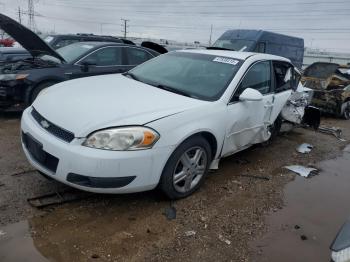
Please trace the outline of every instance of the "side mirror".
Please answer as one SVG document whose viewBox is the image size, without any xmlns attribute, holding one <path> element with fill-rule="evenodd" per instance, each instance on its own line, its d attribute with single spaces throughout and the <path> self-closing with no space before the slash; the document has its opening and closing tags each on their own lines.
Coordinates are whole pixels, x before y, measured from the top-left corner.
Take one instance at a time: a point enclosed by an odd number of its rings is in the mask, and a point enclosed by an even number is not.
<svg viewBox="0 0 350 262">
<path fill-rule="evenodd" d="M 242 101 L 261 101 L 263 99 L 263 95 L 258 91 L 254 89 L 250 88 L 246 88 L 239 97 L 239 100 Z"/>
<path fill-rule="evenodd" d="M 81 69 L 83 72 L 87 72 L 89 71 L 89 67 L 97 64 L 87 61 L 83 62 L 81 64 Z"/>
</svg>

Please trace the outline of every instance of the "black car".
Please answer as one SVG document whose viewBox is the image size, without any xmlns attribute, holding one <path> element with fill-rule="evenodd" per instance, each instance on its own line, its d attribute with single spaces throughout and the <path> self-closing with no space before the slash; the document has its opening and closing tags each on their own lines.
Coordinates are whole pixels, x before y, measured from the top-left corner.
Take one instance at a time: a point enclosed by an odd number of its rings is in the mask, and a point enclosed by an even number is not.
<svg viewBox="0 0 350 262">
<path fill-rule="evenodd" d="M 119 43 L 130 44 L 134 45 L 135 44 L 131 41 L 124 39 L 117 38 L 112 36 L 103 36 L 91 34 L 61 34 L 57 35 L 49 35 L 44 38 L 44 41 L 48 44 L 54 49 L 57 49 L 74 43 L 81 42 L 110 42 Z"/>
<path fill-rule="evenodd" d="M 15 110 L 22 109 L 31 104 L 42 90 L 56 83 L 72 79 L 89 76 L 125 72 L 134 67 L 160 54 L 152 49 L 121 43 L 97 42 L 79 42 L 54 50 L 49 46 L 39 37 L 31 31 L 10 18 L 0 14 L 0 28 L 10 35 L 24 47 L 32 56 L 32 58 L 17 62 L 7 64 L 0 69 L 0 108 L 4 110 Z"/>
<path fill-rule="evenodd" d="M 5 64 L 10 62 L 14 62 L 29 58 L 31 58 L 31 56 L 29 52 L 24 49 L 20 48 L 8 47 L 0 47 L 0 67 Z"/>
</svg>

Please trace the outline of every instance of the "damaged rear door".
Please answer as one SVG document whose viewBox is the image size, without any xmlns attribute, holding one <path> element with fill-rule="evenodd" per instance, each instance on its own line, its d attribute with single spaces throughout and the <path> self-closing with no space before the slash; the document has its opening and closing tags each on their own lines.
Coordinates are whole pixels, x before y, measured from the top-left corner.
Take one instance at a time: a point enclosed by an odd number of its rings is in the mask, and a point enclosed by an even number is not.
<svg viewBox="0 0 350 262">
<path fill-rule="evenodd" d="M 273 107 L 274 97 L 272 85 L 272 80 L 271 65 L 270 61 L 258 61 L 249 68 L 235 92 L 227 108 L 227 120 L 226 135 L 224 145 L 222 152 L 223 156 L 231 154 L 247 147 L 253 144 L 265 141 L 269 138 L 269 134 L 267 131 L 267 126 L 270 120 Z M 258 101 L 240 101 L 240 95 L 249 88 L 259 91 L 262 95 L 262 99 Z"/>
</svg>

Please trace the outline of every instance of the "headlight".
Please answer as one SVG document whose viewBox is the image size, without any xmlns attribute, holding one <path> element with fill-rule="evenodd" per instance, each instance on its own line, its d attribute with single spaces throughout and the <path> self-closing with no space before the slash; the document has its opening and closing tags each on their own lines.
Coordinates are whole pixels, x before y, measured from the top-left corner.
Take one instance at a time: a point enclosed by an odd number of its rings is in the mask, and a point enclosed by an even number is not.
<svg viewBox="0 0 350 262">
<path fill-rule="evenodd" d="M 98 131 L 92 134 L 86 139 L 82 145 L 85 146 L 100 149 L 120 151 L 133 150 L 148 149 L 152 147 L 158 140 L 160 136 L 157 132 L 149 128 L 143 127 L 123 127 L 121 128 L 114 128 Z"/>
<path fill-rule="evenodd" d="M 19 80 L 23 80 L 27 78 L 29 74 L 1 74 L 0 77 L 0 81 L 4 81 Z"/>
</svg>

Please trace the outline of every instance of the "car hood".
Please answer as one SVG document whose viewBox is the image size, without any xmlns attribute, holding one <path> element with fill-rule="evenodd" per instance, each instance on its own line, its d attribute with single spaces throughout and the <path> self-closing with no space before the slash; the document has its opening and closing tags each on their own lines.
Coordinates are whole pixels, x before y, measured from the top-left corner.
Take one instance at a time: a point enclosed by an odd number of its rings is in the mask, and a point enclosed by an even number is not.
<svg viewBox="0 0 350 262">
<path fill-rule="evenodd" d="M 102 76 L 89 77 L 60 83 L 51 87 L 37 98 L 32 106 L 45 118 L 49 121 L 65 129 L 74 133 L 76 137 L 84 137 L 94 131 L 105 128 L 118 126 L 141 125 L 206 104 L 211 102 L 194 99 L 163 90 L 157 88 L 134 80 L 122 75 L 106 75 Z"/>
<path fill-rule="evenodd" d="M 58 59 L 63 62 L 66 60 L 61 56 L 48 45 L 40 37 L 30 30 L 14 20 L 6 16 L 7 15 L 0 14 L 0 28 L 4 31 L 14 39 L 34 57 L 43 54 L 52 56 Z"/>
</svg>

